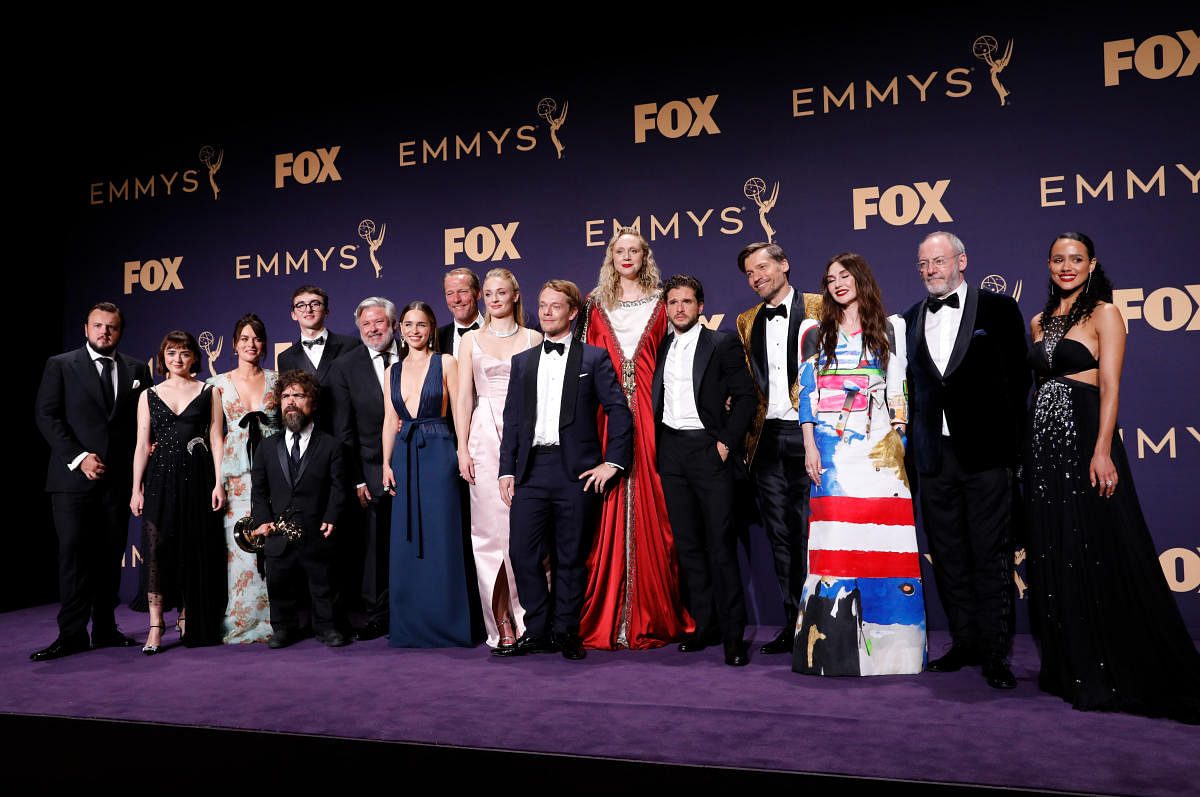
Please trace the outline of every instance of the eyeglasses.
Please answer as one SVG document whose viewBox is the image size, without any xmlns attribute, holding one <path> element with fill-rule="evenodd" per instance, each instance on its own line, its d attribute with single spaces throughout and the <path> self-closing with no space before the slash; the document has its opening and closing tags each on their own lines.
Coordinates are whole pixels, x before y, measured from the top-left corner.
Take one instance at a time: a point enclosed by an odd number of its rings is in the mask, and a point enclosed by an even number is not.
<svg viewBox="0 0 1200 797">
<path fill-rule="evenodd" d="M 307 302 L 296 302 L 293 306 L 293 310 L 297 312 L 301 312 L 307 309 L 310 311 L 315 312 L 324 306 L 324 302 L 318 299 Z"/>
<path fill-rule="evenodd" d="M 922 259 L 916 263 L 918 270 L 924 270 L 931 265 L 938 269 L 942 268 L 948 263 L 956 261 L 958 256 L 957 254 L 948 258 L 943 256 L 940 256 L 931 260 Z"/>
</svg>

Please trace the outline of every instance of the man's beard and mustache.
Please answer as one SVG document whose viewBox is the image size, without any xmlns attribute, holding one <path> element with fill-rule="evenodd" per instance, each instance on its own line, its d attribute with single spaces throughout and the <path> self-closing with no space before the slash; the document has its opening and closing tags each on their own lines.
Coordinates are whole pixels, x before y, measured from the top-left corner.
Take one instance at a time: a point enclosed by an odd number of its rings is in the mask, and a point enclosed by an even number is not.
<svg viewBox="0 0 1200 797">
<path fill-rule="evenodd" d="M 103 356 L 111 356 L 117 347 L 117 342 L 115 341 L 103 346 L 97 344 L 89 340 L 89 343 L 92 349 L 97 353 Z"/>
<path fill-rule="evenodd" d="M 682 335 L 687 333 L 699 323 L 699 317 L 688 322 L 685 327 L 681 327 L 672 319 L 672 325 L 676 334 L 678 335 Z"/>
<path fill-rule="evenodd" d="M 394 333 L 390 330 L 385 334 L 381 343 L 372 344 L 365 335 L 360 335 L 363 342 L 367 347 L 376 353 L 379 353 L 388 350 L 391 346 L 394 339 Z"/>
<path fill-rule="evenodd" d="M 306 427 L 310 420 L 310 415 L 296 408 L 292 408 L 285 412 L 283 418 L 284 424 L 288 431 L 295 433 L 300 431 Z"/>
</svg>

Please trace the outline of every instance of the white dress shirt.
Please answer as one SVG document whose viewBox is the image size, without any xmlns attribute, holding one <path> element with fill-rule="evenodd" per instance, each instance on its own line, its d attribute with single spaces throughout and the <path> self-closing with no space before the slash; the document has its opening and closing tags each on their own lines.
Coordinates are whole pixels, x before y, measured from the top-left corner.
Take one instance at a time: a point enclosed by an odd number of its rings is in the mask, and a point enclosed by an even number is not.
<svg viewBox="0 0 1200 797">
<path fill-rule="evenodd" d="M 299 433 L 299 445 L 300 451 L 299 458 L 303 458 L 311 438 L 314 427 L 314 424 L 310 421 L 306 426 L 301 429 Z M 293 447 L 295 444 L 295 433 L 285 428 L 286 435 L 285 440 L 287 449 L 287 453 L 290 458 Z"/>
<path fill-rule="evenodd" d="M 769 387 L 766 420 L 785 420 L 798 422 L 798 414 L 791 400 L 791 381 L 788 377 L 788 335 L 791 319 L 776 316 L 767 320 L 765 324 L 765 340 Z M 781 305 L 787 307 L 789 315 L 793 309 L 791 305 L 795 289 L 789 287 L 788 291 L 778 305 L 766 305 L 767 308 L 773 308 Z"/>
<path fill-rule="evenodd" d="M 383 361 L 382 352 L 377 352 L 371 350 L 372 363 L 382 391 L 387 389 L 384 383 L 386 370 Z M 391 365 L 397 362 L 399 350 L 398 344 L 394 339 L 390 346 L 386 351 L 391 354 L 388 365 Z"/>
<path fill-rule="evenodd" d="M 473 325 L 476 330 L 482 328 L 482 317 L 478 315 L 473 321 L 467 324 L 461 324 L 455 319 L 453 323 L 454 327 L 452 338 L 452 352 L 446 352 L 452 354 L 456 359 L 459 353 L 461 342 L 465 332 L 460 332 L 460 330 L 469 330 Z"/>
<path fill-rule="evenodd" d="M 693 430 L 704 429 L 698 414 L 693 383 L 693 371 L 696 346 L 700 335 L 701 325 L 697 323 L 684 334 L 675 333 L 667 353 L 664 369 L 664 394 L 663 423 L 671 428 L 678 430 Z"/>
<path fill-rule="evenodd" d="M 327 329 L 323 329 L 318 334 L 310 338 L 305 336 L 305 331 L 301 329 L 301 344 L 304 352 L 312 364 L 314 369 L 318 368 L 325 349 L 328 344 L 329 333 Z M 304 345 L 304 341 L 315 341 L 319 339 L 324 342 L 320 345 L 316 345 L 308 346 Z"/>
<path fill-rule="evenodd" d="M 940 375 L 944 374 L 956 341 L 961 322 L 967 289 L 967 284 L 964 279 L 952 293 L 958 295 L 959 307 L 944 306 L 936 312 L 930 312 L 926 308 L 924 328 L 925 340 L 931 358 Z M 942 417 L 942 434 L 946 437 L 950 434 L 944 411 Z"/>
<path fill-rule="evenodd" d="M 104 365 L 102 361 L 105 357 L 112 361 L 111 379 L 114 402 L 116 398 L 118 381 L 116 351 L 108 355 L 103 355 L 97 352 L 91 347 L 90 342 L 86 342 L 85 346 L 99 377 L 103 377 L 103 371 Z M 91 452 L 84 451 L 66 465 L 70 471 L 76 470 L 79 465 Z"/>
<path fill-rule="evenodd" d="M 533 442 L 535 446 L 559 444 L 559 428 L 563 387 L 567 358 L 572 342 L 570 331 L 558 340 L 546 338 L 550 343 L 563 343 L 565 347 L 562 354 L 545 352 L 544 345 L 539 355 L 540 359 L 538 368 L 537 389 L 537 411 Z"/>
</svg>

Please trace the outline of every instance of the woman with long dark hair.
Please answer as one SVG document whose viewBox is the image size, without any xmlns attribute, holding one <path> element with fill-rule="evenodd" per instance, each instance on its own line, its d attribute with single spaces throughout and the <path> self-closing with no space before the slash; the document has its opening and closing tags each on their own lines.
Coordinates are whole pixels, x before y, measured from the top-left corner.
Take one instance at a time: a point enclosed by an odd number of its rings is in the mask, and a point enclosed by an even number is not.
<svg viewBox="0 0 1200 797">
<path fill-rule="evenodd" d="M 926 658 L 925 616 L 911 495 L 904 464 L 904 435 L 907 421 L 905 331 L 902 318 L 885 314 L 877 282 L 863 257 L 845 252 L 833 258 L 824 269 L 821 321 L 807 319 L 801 323 L 798 412 L 805 439 L 805 462 L 811 481 L 808 575 L 802 595 L 793 652 L 793 671 L 818 675 L 873 675 L 921 672 Z"/>
<path fill-rule="evenodd" d="M 1048 261 L 1050 276 L 1046 306 L 1030 323 L 1034 345 L 1029 355 L 1037 380 L 1025 474 L 1030 533 L 1028 556 L 1031 624 L 1041 652 L 1040 687 L 1084 710 L 1114 710 L 1200 722 L 1200 658 L 1165 579 L 1137 498 L 1126 453 L 1116 428 L 1126 331 L 1119 310 L 1112 302 L 1112 286 L 1096 258 L 1093 241 L 1083 233 L 1067 232 L 1053 240 Z"/>
</svg>

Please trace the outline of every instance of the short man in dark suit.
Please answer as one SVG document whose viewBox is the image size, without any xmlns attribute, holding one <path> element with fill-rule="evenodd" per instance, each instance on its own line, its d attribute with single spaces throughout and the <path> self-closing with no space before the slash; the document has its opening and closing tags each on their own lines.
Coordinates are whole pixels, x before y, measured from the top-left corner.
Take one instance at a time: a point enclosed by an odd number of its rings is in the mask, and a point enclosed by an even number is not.
<svg viewBox="0 0 1200 797">
<path fill-rule="evenodd" d="M 304 285 L 294 290 L 291 299 L 291 318 L 299 324 L 300 339 L 278 355 L 277 368 L 280 372 L 297 369 L 315 374 L 321 384 L 321 395 L 316 423 L 323 431 L 331 432 L 333 427 L 332 410 L 333 403 L 329 394 L 328 375 L 334 361 L 342 354 L 351 350 L 360 343 L 355 337 L 339 334 L 327 329 L 326 322 L 330 309 L 328 294 L 316 285 Z"/>
<path fill-rule="evenodd" d="M 596 525 L 601 491 L 632 463 L 632 416 L 606 350 L 571 339 L 571 324 L 583 307 L 579 288 L 568 280 L 549 280 L 539 293 L 539 318 L 545 338 L 542 346 L 514 355 L 505 407 L 499 464 L 501 498 L 510 508 L 510 554 L 518 589 L 525 612 L 526 630 L 513 646 L 494 648 L 493 655 L 507 656 L 559 651 L 569 660 L 586 657 L 578 633 L 586 580 L 586 560 Z M 602 406 L 607 416 L 607 438 L 602 449 L 596 415 Z M 551 556 L 553 587 L 548 591 L 543 560 Z"/>
<path fill-rule="evenodd" d="M 481 322 L 478 305 L 481 294 L 481 284 L 479 278 L 471 269 L 460 267 L 447 272 L 443 279 L 443 284 L 446 304 L 453 318 L 452 322 L 438 328 L 438 342 L 440 351 L 457 357 L 462 336 L 468 331 L 480 328 Z"/>
<path fill-rule="evenodd" d="M 91 618 L 91 641 L 96 647 L 136 645 L 135 641 L 121 633 L 116 625 L 114 611 L 119 602 L 121 560 L 127 538 L 138 396 L 153 383 L 148 366 L 115 351 L 124 327 L 123 313 L 114 305 L 106 301 L 92 306 L 86 318 L 84 347 L 48 359 L 35 402 L 35 423 L 51 448 L 46 480 L 59 544 L 60 610 L 58 614 L 59 636 L 50 646 L 31 655 L 33 661 L 46 661 L 89 649 L 87 626 Z"/>
<path fill-rule="evenodd" d="M 664 284 L 665 308 L 673 331 L 660 344 L 652 386 L 653 411 L 656 421 L 657 463 L 685 586 L 688 610 L 696 622 L 696 631 L 678 644 L 682 652 L 698 651 L 721 640 L 726 664 L 741 667 L 749 662 L 743 637 L 746 623 L 745 601 L 738 564 L 734 523 L 734 467 L 756 409 L 757 398 L 739 343 L 733 335 L 708 329 L 698 322 L 704 300 L 703 286 L 694 277 L 677 274 Z"/>
<path fill-rule="evenodd" d="M 744 349 L 745 359 L 759 394 L 759 408 L 746 440 L 746 460 L 757 491 L 762 521 L 772 548 L 777 579 L 783 596 L 785 620 L 779 635 L 759 649 L 765 654 L 791 653 L 799 602 L 807 573 L 807 522 L 810 485 L 804 462 L 804 445 L 795 403 L 799 365 L 798 331 L 803 318 L 820 318 L 820 294 L 801 294 L 789 285 L 790 266 L 783 249 L 775 244 L 760 242 L 748 245 L 738 254 L 738 265 L 763 303 L 741 314 L 737 320 L 738 333 Z"/>
<path fill-rule="evenodd" d="M 305 370 L 294 370 L 281 373 L 274 392 L 286 430 L 262 441 L 256 451 L 252 471 L 252 516 L 257 527 L 254 534 L 266 535 L 266 576 L 273 633 L 267 645 L 274 649 L 285 647 L 299 640 L 298 605 L 306 590 L 311 599 L 311 621 L 316 638 L 328 647 L 343 647 L 348 641 L 334 621 L 334 593 L 330 574 L 333 556 L 333 542 L 329 539 L 337 526 L 345 497 L 342 450 L 335 438 L 316 427 L 313 420 L 319 399 L 319 386 L 314 376 Z M 298 525 L 302 532 L 300 540 L 290 541 L 282 534 L 270 534 L 280 518 Z"/>
<path fill-rule="evenodd" d="M 331 369 L 328 380 L 333 401 L 334 435 L 343 446 L 348 480 L 363 511 L 361 525 L 355 535 L 354 570 L 361 573 L 360 584 L 367 624 L 354 631 L 354 639 L 367 640 L 386 635 L 389 627 L 389 546 L 391 527 L 391 496 L 384 491 L 382 483 L 382 432 L 384 413 L 383 381 L 386 367 L 398 359 L 399 349 L 394 337 L 397 328 L 396 309 L 392 302 L 382 297 L 367 297 L 355 309 L 355 317 L 363 344 L 340 356 Z"/>
<path fill-rule="evenodd" d="M 1017 684 L 1006 661 L 1014 629 L 1012 510 L 1013 470 L 1018 460 L 1031 374 L 1026 359 L 1025 325 L 1016 302 L 1010 297 L 979 290 L 963 281 L 967 260 L 963 243 L 952 233 L 934 232 L 925 238 L 918 248 L 918 269 L 929 295 L 904 313 L 908 331 L 910 410 L 909 438 L 919 478 L 919 503 L 940 599 L 949 621 L 953 645 L 945 655 L 929 662 L 928 669 L 937 672 L 955 671 L 964 666 L 982 663 L 984 676 L 993 688 L 1012 689 Z"/>
</svg>

